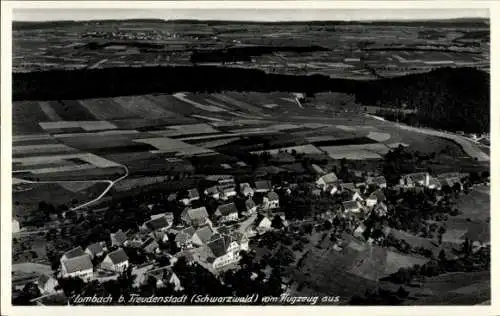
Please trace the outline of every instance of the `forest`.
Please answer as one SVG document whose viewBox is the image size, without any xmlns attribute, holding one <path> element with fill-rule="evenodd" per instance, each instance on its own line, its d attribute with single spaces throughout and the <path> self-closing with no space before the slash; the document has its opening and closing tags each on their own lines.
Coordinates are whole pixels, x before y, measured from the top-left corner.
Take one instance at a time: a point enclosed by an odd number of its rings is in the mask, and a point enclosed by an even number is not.
<svg viewBox="0 0 500 316">
<path fill-rule="evenodd" d="M 411 120 L 416 125 L 422 125 L 445 130 L 481 133 L 489 131 L 490 121 L 490 93 L 489 74 L 473 68 L 442 68 L 427 73 L 410 75 L 393 78 L 364 81 L 331 78 L 323 75 L 296 75 L 269 74 L 260 70 L 211 66 L 196 66 L 141 67 L 68 70 L 58 70 L 13 74 L 13 100 L 46 100 L 77 99 L 158 93 L 172 93 L 181 91 L 198 92 L 243 91 L 270 92 L 277 91 L 315 93 L 328 91 L 349 93 L 355 95 L 357 104 L 383 107 L 417 109 L 416 118 Z"/>
</svg>

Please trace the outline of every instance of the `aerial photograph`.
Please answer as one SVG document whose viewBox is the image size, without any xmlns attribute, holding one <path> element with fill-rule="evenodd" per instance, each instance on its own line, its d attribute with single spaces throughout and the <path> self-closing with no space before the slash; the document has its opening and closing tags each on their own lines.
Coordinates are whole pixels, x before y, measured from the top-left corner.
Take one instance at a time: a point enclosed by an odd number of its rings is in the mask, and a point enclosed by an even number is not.
<svg viewBox="0 0 500 316">
<path fill-rule="evenodd" d="M 12 36 L 12 219 L 11 302 L 12 306 L 255 305 L 297 306 L 354 305 L 491 305 L 490 224 L 490 14 L 488 9 L 462 10 L 417 9 L 395 12 L 373 9 L 345 10 L 243 9 L 17 9 L 13 9 Z"/>
</svg>

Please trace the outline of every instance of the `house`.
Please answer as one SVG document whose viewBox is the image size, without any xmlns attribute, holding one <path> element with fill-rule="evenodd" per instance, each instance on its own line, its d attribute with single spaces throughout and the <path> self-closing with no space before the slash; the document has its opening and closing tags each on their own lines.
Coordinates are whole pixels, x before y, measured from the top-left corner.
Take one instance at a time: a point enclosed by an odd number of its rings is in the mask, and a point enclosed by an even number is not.
<svg viewBox="0 0 500 316">
<path fill-rule="evenodd" d="M 181 219 L 188 225 L 196 227 L 201 226 L 209 222 L 209 218 L 208 213 L 205 207 L 203 206 L 198 208 L 192 209 L 188 208 L 183 211 L 181 215 Z"/>
<path fill-rule="evenodd" d="M 128 238 L 127 237 L 125 233 L 120 229 L 115 233 L 111 233 L 110 235 L 111 245 L 114 246 L 122 246 Z"/>
<path fill-rule="evenodd" d="M 214 214 L 217 219 L 218 222 L 221 223 L 232 221 L 234 221 L 238 219 L 238 211 L 234 202 L 231 203 L 224 204 L 218 206 Z"/>
<path fill-rule="evenodd" d="M 258 216 L 255 222 L 255 231 L 260 234 L 268 231 L 271 230 L 272 221 L 266 216 Z"/>
<path fill-rule="evenodd" d="M 92 259 L 96 257 L 98 257 L 103 256 L 105 251 L 106 251 L 105 242 L 98 242 L 96 243 L 95 243 L 88 245 L 85 251 L 85 252 L 89 254 Z"/>
<path fill-rule="evenodd" d="M 240 192 L 243 196 L 248 197 L 249 197 L 253 196 L 254 192 L 254 191 L 251 187 L 249 183 L 241 183 L 240 186 Z"/>
<path fill-rule="evenodd" d="M 200 198 L 199 194 L 198 189 L 194 188 L 187 190 L 186 198 L 185 196 L 181 201 L 184 205 L 189 205 L 194 201 Z"/>
<path fill-rule="evenodd" d="M 463 186 L 459 177 L 458 176 L 454 177 L 453 177 L 447 176 L 449 177 L 442 177 L 438 178 L 441 187 L 446 186 L 450 186 L 448 187 L 453 188 L 457 183 L 460 188 L 460 190 L 463 190 Z"/>
<path fill-rule="evenodd" d="M 387 216 L 388 210 L 387 205 L 383 202 L 378 202 L 373 209 L 373 211 L 377 216 L 382 217 Z"/>
<path fill-rule="evenodd" d="M 222 199 L 227 199 L 236 196 L 237 194 L 234 183 L 230 183 L 228 184 L 222 184 L 217 186 L 217 190 L 219 191 L 219 198 Z"/>
<path fill-rule="evenodd" d="M 179 291 L 183 290 L 183 287 L 181 286 L 181 282 L 177 275 L 172 270 L 170 267 L 164 267 L 156 269 L 145 272 L 147 277 L 151 276 L 157 280 L 156 286 L 159 288 L 164 287 L 168 284 L 170 284 L 174 287 L 174 291 Z"/>
<path fill-rule="evenodd" d="M 101 264 L 101 268 L 108 270 L 111 270 L 117 272 L 122 272 L 126 270 L 128 268 L 129 264 L 129 259 L 127 255 L 123 249 L 121 248 L 118 249 L 107 254 Z"/>
<path fill-rule="evenodd" d="M 252 198 L 248 198 L 245 202 L 246 215 L 247 214 L 252 214 L 256 212 L 257 208 L 256 204 L 255 203 Z"/>
<path fill-rule="evenodd" d="M 366 182 L 367 185 L 374 185 L 378 187 L 379 188 L 387 188 L 387 184 L 386 180 L 384 176 L 377 176 L 375 177 L 367 177 Z"/>
<path fill-rule="evenodd" d="M 263 199 L 263 205 L 264 209 L 274 209 L 279 208 L 279 197 L 277 193 L 273 191 L 270 191 Z"/>
<path fill-rule="evenodd" d="M 227 265 L 235 263 L 239 261 L 240 257 L 239 253 L 240 249 L 240 245 L 236 239 L 229 235 L 224 235 L 216 234 L 211 241 L 207 243 L 208 257 L 207 261 L 212 265 L 214 269 L 219 269 Z"/>
<path fill-rule="evenodd" d="M 192 227 L 188 227 L 178 232 L 175 238 L 175 241 L 178 247 L 183 248 L 188 248 L 192 247 L 192 237 L 196 230 Z"/>
<path fill-rule="evenodd" d="M 328 188 L 336 184 L 338 180 L 338 179 L 335 173 L 331 172 L 330 172 L 318 178 L 317 182 L 316 180 L 316 185 L 326 191 Z"/>
<path fill-rule="evenodd" d="M 151 237 L 149 238 L 147 238 L 140 246 L 141 250 L 142 248 L 144 252 L 148 254 L 152 254 L 156 252 L 159 248 L 159 245 L 155 238 Z"/>
<path fill-rule="evenodd" d="M 192 265 L 195 261 L 193 254 L 191 252 L 183 250 L 175 254 L 171 259 L 171 263 L 174 263 L 181 258 L 183 258 L 188 266 Z"/>
<path fill-rule="evenodd" d="M 401 185 L 406 188 L 413 188 L 419 186 L 428 187 L 430 183 L 430 177 L 429 173 L 425 172 L 418 172 L 420 173 L 415 173 L 407 174 L 401 177 L 400 182 Z"/>
<path fill-rule="evenodd" d="M 207 242 L 211 239 L 215 232 L 214 231 L 210 225 L 204 225 L 206 226 L 199 227 L 192 236 L 191 239 L 192 244 L 196 246 L 201 246 L 206 245 Z"/>
<path fill-rule="evenodd" d="M 261 193 L 266 193 L 272 190 L 271 182 L 267 180 L 257 180 L 259 181 L 255 181 L 255 187 L 254 192 Z"/>
<path fill-rule="evenodd" d="M 375 206 L 378 202 L 385 202 L 386 198 L 384 193 L 380 190 L 375 190 L 377 191 L 372 192 L 368 198 L 366 200 L 366 205 L 367 207 L 371 207 Z"/>
<path fill-rule="evenodd" d="M 169 218 L 165 215 L 167 214 L 155 214 L 157 215 L 152 215 L 150 220 L 144 223 L 142 228 L 150 232 L 163 231 L 167 230 L 172 224 L 173 220 L 173 217 L 170 221 Z"/>
<path fill-rule="evenodd" d="M 364 235 L 363 235 L 367 228 L 362 222 L 361 224 L 357 226 L 353 233 L 354 237 L 359 238 L 364 238 Z"/>
<path fill-rule="evenodd" d="M 442 186 L 441 187 L 441 183 L 439 179 L 434 177 L 431 177 L 429 181 L 429 189 L 433 189 L 440 190 Z"/>
<path fill-rule="evenodd" d="M 362 208 L 359 202 L 357 201 L 347 201 L 342 203 L 343 208 L 345 213 L 360 213 L 362 210 Z"/>
<path fill-rule="evenodd" d="M 79 277 L 85 280 L 90 279 L 93 274 L 93 266 L 90 255 L 84 252 L 81 247 L 77 247 L 63 254 L 60 260 L 61 264 L 61 273 L 63 278 L 72 277 Z"/>
<path fill-rule="evenodd" d="M 215 199 L 219 199 L 220 197 L 220 192 L 217 186 L 212 186 L 206 189 L 205 188 L 204 194 Z"/>
<path fill-rule="evenodd" d="M 20 230 L 20 224 L 18 220 L 14 218 L 12 218 L 12 233 L 18 233 Z"/>
<path fill-rule="evenodd" d="M 42 295 L 52 294 L 57 292 L 56 288 L 58 285 L 58 280 L 53 277 L 45 274 L 41 274 L 36 281 L 36 283 Z"/>
</svg>

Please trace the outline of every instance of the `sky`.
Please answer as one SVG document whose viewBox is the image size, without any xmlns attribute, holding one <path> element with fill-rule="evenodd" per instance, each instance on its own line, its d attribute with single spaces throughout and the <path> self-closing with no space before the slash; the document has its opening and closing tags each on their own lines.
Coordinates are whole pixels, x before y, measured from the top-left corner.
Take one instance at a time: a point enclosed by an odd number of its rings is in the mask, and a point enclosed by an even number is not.
<svg viewBox="0 0 500 316">
<path fill-rule="evenodd" d="M 77 9 L 18 9 L 13 10 L 13 19 L 17 21 L 45 21 L 68 20 L 93 20 L 116 19 L 148 19 L 152 18 L 169 20 L 178 19 L 221 20 L 254 21 L 301 21 L 320 20 L 324 21 L 331 20 L 409 20 L 448 19 L 465 17 L 470 18 L 489 18 L 488 9 L 365 9 L 249 9 L 140 9 L 87 9 L 83 8 Z"/>
</svg>

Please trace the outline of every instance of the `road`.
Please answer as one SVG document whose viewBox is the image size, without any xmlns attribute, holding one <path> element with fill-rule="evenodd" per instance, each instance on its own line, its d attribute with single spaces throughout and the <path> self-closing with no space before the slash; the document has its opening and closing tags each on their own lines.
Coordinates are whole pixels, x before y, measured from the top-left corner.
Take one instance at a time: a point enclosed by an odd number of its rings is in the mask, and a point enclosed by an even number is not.
<svg viewBox="0 0 500 316">
<path fill-rule="evenodd" d="M 125 171 L 124 175 L 114 180 L 69 180 L 47 181 L 36 181 L 21 179 L 22 182 L 29 183 L 43 184 L 56 183 L 90 183 L 88 182 L 95 183 L 108 183 L 108 185 L 104 191 L 96 198 L 82 204 L 75 206 L 70 209 L 74 211 L 83 208 L 92 204 L 98 201 L 103 198 L 116 183 L 126 178 L 129 174 L 128 168 L 124 165 L 120 165 Z"/>
<path fill-rule="evenodd" d="M 427 128 L 414 127 L 398 123 L 388 121 L 382 118 L 373 115 L 365 114 L 367 116 L 393 125 L 401 129 L 415 132 L 438 137 L 449 139 L 455 142 L 462 147 L 466 154 L 473 158 L 477 159 L 477 161 L 487 162 L 491 161 L 489 155 L 482 151 L 474 141 L 466 137 L 452 133 L 439 131 Z"/>
</svg>

